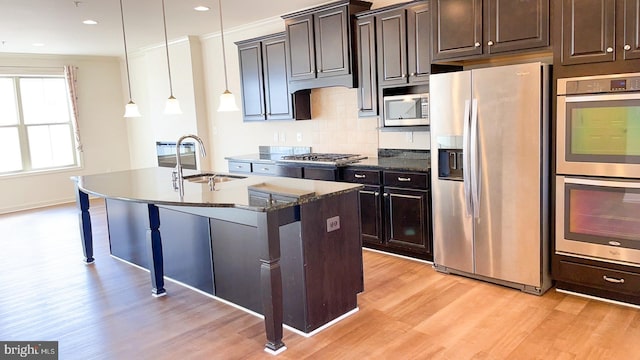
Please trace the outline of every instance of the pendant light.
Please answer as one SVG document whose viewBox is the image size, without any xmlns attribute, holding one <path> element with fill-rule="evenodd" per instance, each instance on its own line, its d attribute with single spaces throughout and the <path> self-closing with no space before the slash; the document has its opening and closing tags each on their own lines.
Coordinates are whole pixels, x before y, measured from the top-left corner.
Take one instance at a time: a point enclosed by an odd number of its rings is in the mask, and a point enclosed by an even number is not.
<svg viewBox="0 0 640 360">
<path fill-rule="evenodd" d="M 171 74 L 169 56 L 169 51 L 167 35 L 166 23 L 165 4 L 164 0 L 162 0 L 162 11 L 163 17 L 164 35 L 166 52 L 168 72 L 170 92 L 170 96 L 167 100 L 164 113 L 167 114 L 182 114 L 179 102 L 173 95 Z"/>
<path fill-rule="evenodd" d="M 228 90 L 228 83 L 227 74 L 226 59 L 224 37 L 223 27 L 222 4 L 222 0 L 218 0 L 219 2 L 219 14 L 221 30 L 221 36 L 222 50 L 224 71 L 225 87 L 225 91 L 220 96 L 220 102 L 217 111 L 220 112 L 238 111 L 239 109 L 236 104 L 234 95 Z"/>
<path fill-rule="evenodd" d="M 131 94 L 131 90 L 129 70 L 128 55 L 126 41 L 126 37 L 124 21 L 123 8 L 122 0 L 120 0 L 120 8 L 122 25 L 123 39 L 124 46 L 125 60 L 127 79 L 129 99 L 128 103 L 125 107 L 124 118 L 137 117 L 141 117 L 137 104 L 133 102 Z"/>
</svg>

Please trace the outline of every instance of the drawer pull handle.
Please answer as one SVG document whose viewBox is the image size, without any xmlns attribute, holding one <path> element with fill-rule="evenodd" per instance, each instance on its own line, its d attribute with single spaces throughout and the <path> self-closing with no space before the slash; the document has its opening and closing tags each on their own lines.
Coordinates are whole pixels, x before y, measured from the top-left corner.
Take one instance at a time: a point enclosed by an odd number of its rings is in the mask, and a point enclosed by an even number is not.
<svg viewBox="0 0 640 360">
<path fill-rule="evenodd" d="M 609 277 L 605 275 L 603 275 L 603 279 L 606 281 L 611 283 L 622 284 L 625 282 L 624 278 L 620 278 L 620 279 Z"/>
<path fill-rule="evenodd" d="M 397 180 L 403 182 L 410 182 L 411 180 L 411 178 L 409 177 L 398 177 Z"/>
<path fill-rule="evenodd" d="M 358 174 L 353 175 L 355 176 L 355 178 L 361 179 L 366 178 L 366 175 Z"/>
<path fill-rule="evenodd" d="M 245 166 L 239 165 L 237 165 L 236 168 L 241 169 Z"/>
<path fill-rule="evenodd" d="M 265 167 L 266 168 L 262 168 L 262 171 L 270 171 L 270 169 Z"/>
</svg>

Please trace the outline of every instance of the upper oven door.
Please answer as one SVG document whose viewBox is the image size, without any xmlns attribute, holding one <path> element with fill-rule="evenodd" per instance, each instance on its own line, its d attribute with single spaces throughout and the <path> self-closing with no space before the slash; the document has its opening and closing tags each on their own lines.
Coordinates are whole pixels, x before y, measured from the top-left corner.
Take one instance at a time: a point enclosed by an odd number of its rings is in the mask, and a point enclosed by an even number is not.
<svg viewBox="0 0 640 360">
<path fill-rule="evenodd" d="M 636 181 L 620 179 L 584 178 L 564 176 L 556 176 L 556 253 L 575 255 L 632 264 L 636 266 L 640 266 L 640 182 Z"/>
<path fill-rule="evenodd" d="M 558 95 L 557 102 L 557 174 L 564 174 L 640 178 L 640 93 L 619 93 L 584 95 Z"/>
</svg>

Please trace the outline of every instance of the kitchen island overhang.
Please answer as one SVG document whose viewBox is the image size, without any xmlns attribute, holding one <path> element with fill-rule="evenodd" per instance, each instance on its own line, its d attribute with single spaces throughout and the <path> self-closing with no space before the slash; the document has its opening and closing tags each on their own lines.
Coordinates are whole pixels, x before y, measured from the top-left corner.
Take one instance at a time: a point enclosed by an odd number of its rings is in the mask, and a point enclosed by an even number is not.
<svg viewBox="0 0 640 360">
<path fill-rule="evenodd" d="M 212 191 L 208 182 L 184 181 L 184 196 L 175 191 L 171 181 L 171 169 L 161 168 L 143 169 L 75 177 L 77 200 L 84 257 L 87 263 L 93 263 L 93 244 L 89 208 L 89 195 L 106 198 L 110 245 L 114 256 L 141 260 L 150 271 L 153 296 L 161 296 L 166 293 L 164 286 L 165 266 L 170 272 L 173 265 L 191 263 L 190 259 L 178 254 L 193 243 L 199 249 L 191 252 L 208 255 L 201 258 L 199 269 L 211 268 L 211 273 L 198 279 L 199 283 L 213 281 L 208 292 L 234 302 L 264 315 L 267 342 L 265 350 L 273 353 L 284 350 L 282 325 L 285 320 L 296 324 L 292 325 L 306 334 L 357 308 L 356 294 L 363 290 L 358 191 L 362 185 L 300 179 L 252 176 L 216 183 Z M 130 244 L 142 251 L 129 251 Z"/>
</svg>

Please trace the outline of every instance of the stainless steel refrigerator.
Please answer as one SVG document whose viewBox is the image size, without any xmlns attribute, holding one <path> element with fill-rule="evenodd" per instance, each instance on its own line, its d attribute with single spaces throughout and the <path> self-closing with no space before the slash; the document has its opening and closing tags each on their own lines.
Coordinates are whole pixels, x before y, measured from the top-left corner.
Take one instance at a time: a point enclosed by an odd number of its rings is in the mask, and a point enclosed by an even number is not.
<svg viewBox="0 0 640 360">
<path fill-rule="evenodd" d="M 549 102 L 550 66 L 538 62 L 534 63 L 511 65 L 432 75 L 430 79 L 430 97 L 434 266 L 438 271 L 463 275 L 517 288 L 529 293 L 542 294 L 551 286 L 549 271 Z"/>
</svg>

